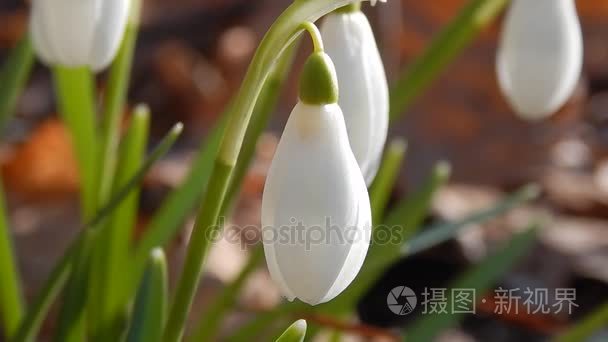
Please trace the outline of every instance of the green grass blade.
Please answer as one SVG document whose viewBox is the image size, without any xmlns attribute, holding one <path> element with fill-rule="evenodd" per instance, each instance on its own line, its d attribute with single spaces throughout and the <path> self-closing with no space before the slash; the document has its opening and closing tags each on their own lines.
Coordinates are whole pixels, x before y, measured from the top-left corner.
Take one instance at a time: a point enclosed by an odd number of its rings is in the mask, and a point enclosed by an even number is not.
<svg viewBox="0 0 608 342">
<path fill-rule="evenodd" d="M 482 295 L 497 281 L 519 260 L 530 250 L 534 243 L 536 238 L 537 227 L 535 226 L 530 229 L 515 235 L 505 246 L 476 265 L 452 284 L 449 288 L 474 289 L 477 299 Z M 412 327 L 406 331 L 405 341 L 432 341 L 438 334 L 455 325 L 464 317 L 465 313 L 448 313 L 446 314 L 430 314 L 422 317 L 413 323 Z M 450 292 L 447 296 L 448 303 L 452 302 Z"/>
<path fill-rule="evenodd" d="M 172 192 L 152 218 L 143 236 L 137 245 L 134 258 L 136 264 L 140 269 L 139 273 L 143 272 L 143 266 L 151 250 L 157 246 L 164 246 L 174 235 L 177 232 L 189 213 L 193 210 L 199 198 L 206 188 L 211 172 L 225 126 L 227 117 L 224 116 L 215 126 L 206 140 L 202 144 L 186 179 L 177 189 Z"/>
<path fill-rule="evenodd" d="M 82 242 L 77 248 L 72 262 L 74 266 L 63 293 L 63 299 L 60 311 L 58 317 L 54 340 L 58 342 L 73 342 L 84 341 L 86 336 L 85 313 L 85 305 L 88 293 L 89 281 L 88 267 L 90 262 L 91 254 L 96 235 L 92 229 L 86 229 Z"/>
<path fill-rule="evenodd" d="M 301 319 L 294 323 L 283 332 L 283 334 L 276 339 L 276 342 L 302 342 L 305 338 L 307 326 L 306 321 Z"/>
<path fill-rule="evenodd" d="M 34 341 L 42 322 L 55 298 L 65 283 L 71 272 L 73 260 L 77 259 L 75 254 L 83 242 L 84 232 L 91 230 L 86 228 L 95 227 L 116 209 L 129 194 L 136 189 L 152 166 L 157 161 L 165 155 L 173 145 L 183 130 L 183 125 L 179 122 L 172 129 L 160 142 L 149 155 L 145 162 L 138 172 L 108 201 L 87 224 L 82 227 L 81 232 L 77 238 L 71 245 L 60 261 L 54 268 L 48 280 L 34 302 L 34 304 L 27 312 L 26 316 L 21 323 L 14 341 L 19 342 L 25 341 L 26 342 Z"/>
<path fill-rule="evenodd" d="M 252 251 L 247 263 L 234 281 L 224 288 L 217 298 L 211 303 L 208 309 L 204 311 L 198 323 L 194 335 L 189 340 L 193 342 L 198 341 L 211 341 L 216 339 L 219 328 L 225 315 L 234 305 L 243 286 L 248 278 L 260 263 L 264 254 L 262 246 L 257 246 Z"/>
<path fill-rule="evenodd" d="M 81 186 L 81 198 L 84 221 L 88 220 L 95 213 L 97 205 L 97 170 L 98 134 L 96 127 L 94 92 L 94 80 L 90 70 L 86 68 L 68 68 L 57 66 L 53 69 L 55 85 L 60 107 L 60 113 L 70 134 L 78 166 Z"/>
<path fill-rule="evenodd" d="M 400 138 L 396 138 L 391 141 L 388 147 L 377 175 L 375 178 L 370 190 L 370 197 L 372 212 L 372 222 L 375 224 L 381 221 L 384 216 L 385 209 L 399 173 L 400 168 L 406 152 L 407 145 L 404 139 Z"/>
<path fill-rule="evenodd" d="M 2 327 L 7 339 L 13 335 L 24 313 L 24 306 L 20 278 L 15 258 L 11 232 L 7 220 L 2 181 L 0 181 L 0 285 L 0 318 L 2 318 Z"/>
<path fill-rule="evenodd" d="M 4 129 L 5 125 L 14 114 L 16 104 L 19 96 L 26 84 L 35 60 L 30 38 L 28 31 L 13 49 L 10 54 L 7 60 L 0 71 L 0 132 Z"/>
<path fill-rule="evenodd" d="M 127 342 L 160 342 L 166 317 L 168 305 L 168 290 L 167 267 L 166 258 L 161 248 L 155 248 L 151 253 L 150 259 L 136 298 L 132 320 L 127 338 Z"/>
<path fill-rule="evenodd" d="M 405 70 L 393 86 L 390 93 L 390 116 L 391 120 L 397 119 L 411 103 L 445 68 L 477 35 L 480 31 L 487 27 L 502 10 L 509 0 L 471 0 L 469 4 L 462 9 L 454 20 L 449 23 L 434 39 L 429 47 L 412 63 L 411 67 Z"/>
<path fill-rule="evenodd" d="M 126 311 L 129 299 L 126 295 L 131 265 L 129 256 L 133 230 L 136 221 L 137 209 L 139 198 L 139 189 L 134 189 L 113 212 L 107 222 L 107 228 L 98 240 L 96 255 L 98 263 L 94 269 L 96 273 L 93 277 L 97 282 L 95 288 L 99 291 L 89 299 L 97 315 L 96 330 L 94 334 L 96 340 L 101 341 L 118 340 L 125 325 L 125 318 L 120 316 Z M 118 166 L 115 179 L 114 191 L 119 191 L 137 172 L 142 166 L 148 138 L 150 113 L 146 106 L 138 106 L 135 110 L 128 130 L 121 144 Z"/>
<path fill-rule="evenodd" d="M 539 193 L 539 188 L 535 185 L 528 185 L 517 191 L 490 208 L 473 214 L 455 222 L 442 223 L 429 227 L 406 243 L 402 250 L 408 254 L 413 254 L 431 247 L 447 240 L 453 237 L 462 230 L 475 224 L 494 218 L 538 197 Z"/>
<path fill-rule="evenodd" d="M 594 333 L 608 326 L 608 303 L 605 303 L 588 315 L 561 334 L 554 340 L 557 342 L 575 342 L 586 341 L 593 336 Z"/>
</svg>

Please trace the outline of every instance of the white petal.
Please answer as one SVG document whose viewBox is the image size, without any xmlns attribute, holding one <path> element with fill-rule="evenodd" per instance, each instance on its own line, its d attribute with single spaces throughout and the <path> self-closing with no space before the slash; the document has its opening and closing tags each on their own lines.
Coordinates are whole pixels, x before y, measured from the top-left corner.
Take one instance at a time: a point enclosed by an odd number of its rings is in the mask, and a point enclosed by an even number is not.
<svg viewBox="0 0 608 342">
<path fill-rule="evenodd" d="M 289 119 L 269 171 L 264 191 L 262 211 L 263 230 L 272 230 L 275 237 L 274 241 L 264 240 L 264 246 L 271 274 L 288 298 L 296 297 L 305 302 L 314 305 L 330 300 L 342 291 L 352 280 L 359 270 L 368 248 L 371 225 L 370 205 L 365 183 L 349 145 L 341 111 L 337 105 L 314 106 L 299 103 L 294 109 Z M 348 228 L 352 236 L 350 241 L 344 241 L 345 232 Z"/>
<path fill-rule="evenodd" d="M 129 13 L 130 0 L 103 0 L 97 20 L 95 24 L 95 30 L 92 47 L 90 54 L 90 65 L 95 72 L 103 69 L 109 65 L 116 55 L 123 37 Z"/>
<path fill-rule="evenodd" d="M 499 83 L 503 92 L 515 111 L 526 118 L 535 119 L 546 117 L 559 109 L 572 94 L 580 75 L 583 57 L 582 34 L 573 0 L 513 0 L 505 21 L 497 57 L 497 71 Z"/>
<path fill-rule="evenodd" d="M 35 6 L 40 6 L 40 17 L 44 18 L 45 27 L 43 28 L 47 31 L 48 42 L 57 58 L 57 63 L 71 67 L 78 67 L 87 65 L 90 48 L 92 41 L 95 18 L 102 0 L 36 0 Z"/>
<path fill-rule="evenodd" d="M 368 185 L 372 182 L 377 172 L 387 136 L 388 126 L 388 114 L 389 106 L 387 81 L 383 65 L 370 24 L 362 12 L 358 11 L 351 13 L 340 13 L 328 15 L 323 24 L 321 30 L 326 52 L 332 59 L 335 65 L 340 89 L 339 104 L 344 113 L 349 138 L 352 149 Z"/>
<path fill-rule="evenodd" d="M 45 1 L 39 1 L 37 0 L 32 3 L 30 26 L 30 33 L 34 50 L 42 62 L 47 65 L 51 65 L 57 63 L 58 58 L 53 46 L 51 39 L 50 40 L 48 30 L 43 13 Z"/>
</svg>

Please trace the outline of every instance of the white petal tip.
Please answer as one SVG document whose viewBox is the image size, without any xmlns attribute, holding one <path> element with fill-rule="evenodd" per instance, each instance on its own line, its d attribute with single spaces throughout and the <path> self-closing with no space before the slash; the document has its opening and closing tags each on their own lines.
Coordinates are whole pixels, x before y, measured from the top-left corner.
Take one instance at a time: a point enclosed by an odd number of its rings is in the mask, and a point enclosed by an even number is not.
<svg viewBox="0 0 608 342">
<path fill-rule="evenodd" d="M 385 0 L 370 0 L 370 2 L 371 6 L 375 6 L 377 2 L 381 2 L 385 3 L 387 1 Z"/>
</svg>

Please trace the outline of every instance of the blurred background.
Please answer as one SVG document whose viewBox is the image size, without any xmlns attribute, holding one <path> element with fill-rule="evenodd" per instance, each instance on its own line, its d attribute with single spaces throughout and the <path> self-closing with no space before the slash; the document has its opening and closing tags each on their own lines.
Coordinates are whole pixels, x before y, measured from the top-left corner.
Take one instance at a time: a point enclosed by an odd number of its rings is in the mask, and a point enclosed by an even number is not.
<svg viewBox="0 0 608 342">
<path fill-rule="evenodd" d="M 386 289 L 403 284 L 447 284 L 451 278 L 535 217 L 543 217 L 547 223 L 531 255 L 502 281 L 503 287 L 576 288 L 578 305 L 572 315 L 497 315 L 483 308 L 441 338 L 446 341 L 540 341 L 608 300 L 608 2 L 601 0 L 576 0 L 584 35 L 585 57 L 583 75 L 572 98 L 561 111 L 546 121 L 530 123 L 515 116 L 500 94 L 493 69 L 500 19 L 476 39 L 391 128 L 391 135 L 407 138 L 408 146 L 407 159 L 391 197 L 393 203 L 418 186 L 438 160 L 447 160 L 452 166 L 451 182 L 436 195 L 428 222 L 457 219 L 494 203 L 502 194 L 534 181 L 542 186 L 541 199 L 463 233 L 458 238 L 395 264 L 370 294 L 359 303 L 361 321 L 343 328 L 348 339 L 393 340 L 393 331 L 412 318 L 392 316 L 385 304 Z M 238 88 L 252 55 L 265 30 L 291 1 L 285 0 L 146 0 L 129 95 L 129 104 L 148 103 L 152 110 L 152 135 L 159 139 L 176 121 L 184 122 L 186 131 L 169 157 L 156 165 L 146 180 L 141 199 L 139 229 L 145 229 L 146 220 L 187 172 L 194 153 Z M 67 134 L 57 117 L 49 70 L 38 64 L 18 105 L 16 118 L 10 122 L 0 141 L 0 162 L 19 262 L 28 298 L 34 295 L 78 228 L 78 176 Z M 392 0 L 380 7 L 363 6 L 374 27 L 389 79 L 394 81 L 413 59 L 421 53 L 432 38 L 458 11 L 467 0 Z M 258 225 L 264 177 L 283 127 L 296 98 L 296 79 L 304 57 L 312 49 L 305 39 L 270 126 L 257 146 L 257 152 L 230 220 L 238 225 Z M 224 284 L 234 278 L 247 259 L 239 245 L 218 243 L 213 248 L 193 313 L 193 320 Z M 227 331 L 260 310 L 272 309 L 281 299 L 264 266 L 253 274 L 240 295 L 239 308 L 222 325 Z M 0 63 L 27 29 L 28 6 L 24 1 L 0 0 Z M 170 254 L 172 273 L 176 274 L 184 252 L 186 230 L 174 243 Z M 98 83 L 102 92 L 106 76 L 101 74 Z"/>
</svg>

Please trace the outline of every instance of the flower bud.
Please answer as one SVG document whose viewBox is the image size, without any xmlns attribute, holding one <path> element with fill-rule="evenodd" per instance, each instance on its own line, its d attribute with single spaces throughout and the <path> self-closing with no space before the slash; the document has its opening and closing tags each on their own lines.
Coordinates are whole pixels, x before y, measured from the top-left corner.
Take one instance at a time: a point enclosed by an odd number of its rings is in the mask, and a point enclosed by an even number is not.
<svg viewBox="0 0 608 342">
<path fill-rule="evenodd" d="M 538 119 L 543 118 L 555 112 L 564 104 L 574 91 L 580 75 L 583 57 L 582 34 L 573 0 L 513 0 L 505 20 L 497 57 L 497 72 L 499 84 L 507 100 L 518 114 L 527 119 Z"/>
<path fill-rule="evenodd" d="M 129 0 L 33 0 L 30 27 L 34 49 L 41 60 L 49 66 L 57 64 L 68 67 L 80 67 L 87 66 L 95 71 L 99 71 L 107 67 L 116 55 L 127 23 L 129 7 Z"/>
<path fill-rule="evenodd" d="M 371 27 L 365 15 L 355 7 L 349 6 L 327 16 L 321 28 L 321 32 L 326 52 L 332 59 L 335 64 L 340 91 L 339 104 L 343 111 L 351 147 L 368 186 L 371 184 L 378 170 L 387 136 L 389 116 L 389 102 L 387 81 L 383 65 Z"/>
<path fill-rule="evenodd" d="M 328 99 L 338 89 L 327 84 L 320 87 L 327 90 L 325 97 L 315 93 L 313 104 L 301 97 L 309 90 L 310 82 L 301 82 L 300 100 L 291 113 L 268 173 L 263 195 L 262 218 L 264 249 L 270 274 L 283 293 L 290 301 L 296 298 L 313 305 L 329 301 L 343 291 L 352 281 L 360 270 L 369 246 L 371 234 L 371 210 L 366 185 L 350 146 L 341 109 L 336 103 L 318 103 L 317 99 Z M 320 82 L 332 82 L 333 77 L 321 77 Z M 318 69 L 305 67 L 303 73 Z M 312 75 L 302 75 L 302 79 L 309 79 Z M 314 59 L 319 62 L 318 56 L 313 55 L 309 60 Z M 324 64 L 328 69 L 334 68 L 331 64 Z"/>
</svg>

